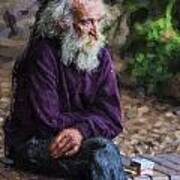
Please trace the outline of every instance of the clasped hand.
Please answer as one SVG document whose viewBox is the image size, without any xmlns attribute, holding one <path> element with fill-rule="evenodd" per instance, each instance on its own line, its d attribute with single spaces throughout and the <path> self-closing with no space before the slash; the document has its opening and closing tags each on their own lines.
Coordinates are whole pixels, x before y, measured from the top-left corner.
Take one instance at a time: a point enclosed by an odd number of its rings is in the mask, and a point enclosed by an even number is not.
<svg viewBox="0 0 180 180">
<path fill-rule="evenodd" d="M 52 141 L 49 147 L 50 153 L 53 158 L 58 158 L 62 156 L 71 156 L 77 153 L 79 150 L 82 143 L 83 137 L 79 130 L 72 128 L 67 128 L 69 129 L 65 129 L 58 134 Z"/>
</svg>

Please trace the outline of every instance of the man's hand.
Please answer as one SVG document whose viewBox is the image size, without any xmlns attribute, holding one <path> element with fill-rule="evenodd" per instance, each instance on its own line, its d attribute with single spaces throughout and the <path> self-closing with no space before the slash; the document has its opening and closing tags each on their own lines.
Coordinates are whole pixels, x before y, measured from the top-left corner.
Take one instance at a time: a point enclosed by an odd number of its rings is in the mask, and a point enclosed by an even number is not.
<svg viewBox="0 0 180 180">
<path fill-rule="evenodd" d="M 83 137 L 79 130 L 72 128 L 68 128 L 70 129 L 65 129 L 57 135 L 50 145 L 49 149 L 51 154 L 53 158 L 58 158 L 64 155 L 66 156 L 70 156 L 76 154 L 79 150 L 82 143 Z"/>
</svg>

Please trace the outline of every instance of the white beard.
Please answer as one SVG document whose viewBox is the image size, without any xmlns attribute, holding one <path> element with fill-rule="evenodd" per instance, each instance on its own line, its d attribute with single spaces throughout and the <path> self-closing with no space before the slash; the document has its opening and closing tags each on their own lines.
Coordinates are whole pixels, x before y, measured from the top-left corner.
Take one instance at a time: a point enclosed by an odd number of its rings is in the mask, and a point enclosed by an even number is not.
<svg viewBox="0 0 180 180">
<path fill-rule="evenodd" d="M 73 63 L 75 64 L 77 69 L 79 70 L 91 71 L 95 69 L 99 66 L 100 63 L 98 58 L 98 54 L 100 50 L 104 45 L 105 40 L 104 36 L 103 36 L 99 34 L 97 38 L 99 39 L 92 45 L 91 46 L 90 40 L 87 36 L 83 38 L 78 38 L 76 33 L 73 28 L 66 33 L 65 33 L 62 39 L 61 55 L 61 59 L 60 59 L 63 64 L 67 66 Z"/>
<path fill-rule="evenodd" d="M 73 63 L 76 65 L 77 70 L 90 71 L 96 69 L 100 63 L 97 55 L 98 55 L 99 50 L 104 46 L 105 42 L 105 38 L 106 37 L 101 34 L 101 30 L 103 22 L 101 24 L 97 30 L 97 40 L 92 47 L 91 43 L 90 45 L 90 40 L 88 34 L 86 37 L 78 38 L 76 33 L 72 24 L 73 20 L 73 15 L 71 11 L 67 0 L 53 0 L 48 2 L 48 4 L 46 8 L 40 13 L 40 17 L 41 17 L 36 23 L 36 32 L 37 36 L 38 34 L 43 37 L 55 38 L 59 40 L 62 44 L 59 50 L 60 60 L 63 64 L 67 66 Z M 66 29 L 63 32 L 59 32 L 59 28 L 55 25 L 55 21 L 60 19 L 62 18 L 66 25 L 68 25 Z"/>
</svg>

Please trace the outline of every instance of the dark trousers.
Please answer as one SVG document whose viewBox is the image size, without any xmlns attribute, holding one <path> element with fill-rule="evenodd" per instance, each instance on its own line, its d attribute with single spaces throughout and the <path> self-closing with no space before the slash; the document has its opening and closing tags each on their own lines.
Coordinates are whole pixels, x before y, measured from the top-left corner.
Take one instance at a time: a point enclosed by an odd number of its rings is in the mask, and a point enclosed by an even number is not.
<svg viewBox="0 0 180 180">
<path fill-rule="evenodd" d="M 16 166 L 32 172 L 41 173 L 48 175 L 52 175 L 58 177 L 63 177 L 68 180 L 70 179 L 77 180 L 126 180 L 122 165 L 121 158 L 119 151 L 116 145 L 113 144 L 112 141 L 99 137 L 95 138 L 91 138 L 84 141 L 81 147 L 79 152 L 75 155 L 71 157 L 62 157 L 58 159 L 52 159 L 48 151 L 48 147 L 50 142 L 52 138 L 45 139 L 41 139 L 34 137 L 28 141 L 23 145 L 21 147 L 15 148 L 11 155 L 15 161 Z"/>
</svg>

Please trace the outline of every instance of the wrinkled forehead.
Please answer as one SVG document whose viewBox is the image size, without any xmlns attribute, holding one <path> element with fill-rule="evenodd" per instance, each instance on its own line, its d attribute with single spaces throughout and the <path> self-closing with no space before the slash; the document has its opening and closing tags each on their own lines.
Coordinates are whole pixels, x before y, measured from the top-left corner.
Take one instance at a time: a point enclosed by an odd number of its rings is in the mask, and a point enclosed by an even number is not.
<svg viewBox="0 0 180 180">
<path fill-rule="evenodd" d="M 71 0 L 72 4 L 72 8 L 74 12 L 74 14 L 78 19 L 85 18 L 90 18 L 97 19 L 103 17 L 105 13 L 104 7 L 104 3 L 103 5 L 102 0 Z"/>
</svg>

